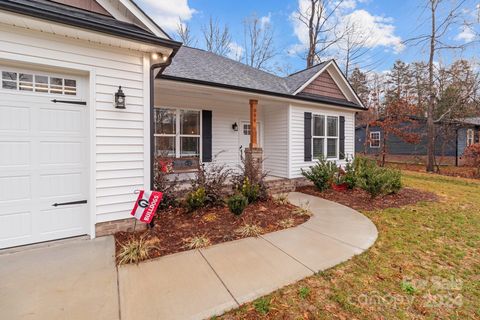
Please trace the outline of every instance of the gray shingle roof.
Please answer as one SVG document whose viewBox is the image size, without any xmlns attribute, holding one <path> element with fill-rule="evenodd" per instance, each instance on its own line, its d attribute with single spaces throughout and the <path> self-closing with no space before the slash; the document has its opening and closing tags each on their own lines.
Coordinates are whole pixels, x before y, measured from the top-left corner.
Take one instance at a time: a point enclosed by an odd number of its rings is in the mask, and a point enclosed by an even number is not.
<svg viewBox="0 0 480 320">
<path fill-rule="evenodd" d="M 199 49 L 183 46 L 177 53 L 173 60 L 171 65 L 165 69 L 162 75 L 180 78 L 190 79 L 239 87 L 276 93 L 292 95 L 296 90 L 325 66 L 327 62 L 322 63 L 308 69 L 298 72 L 287 77 L 280 77 L 264 71 L 256 69 L 236 61 Z"/>
</svg>

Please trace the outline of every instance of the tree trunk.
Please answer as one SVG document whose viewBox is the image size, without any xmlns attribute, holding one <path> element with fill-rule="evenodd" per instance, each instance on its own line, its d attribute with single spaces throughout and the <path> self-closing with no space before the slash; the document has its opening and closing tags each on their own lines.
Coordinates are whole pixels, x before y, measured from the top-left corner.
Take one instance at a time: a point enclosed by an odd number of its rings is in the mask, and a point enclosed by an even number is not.
<svg viewBox="0 0 480 320">
<path fill-rule="evenodd" d="M 432 21 L 431 26 L 430 49 L 429 62 L 429 102 L 427 110 L 427 164 L 426 168 L 427 172 L 434 172 L 435 152 L 435 135 L 434 118 L 435 103 L 434 80 L 434 53 L 435 55 L 436 27 L 435 15 L 436 7 L 436 0 L 430 0 L 431 8 L 431 17 Z"/>
</svg>

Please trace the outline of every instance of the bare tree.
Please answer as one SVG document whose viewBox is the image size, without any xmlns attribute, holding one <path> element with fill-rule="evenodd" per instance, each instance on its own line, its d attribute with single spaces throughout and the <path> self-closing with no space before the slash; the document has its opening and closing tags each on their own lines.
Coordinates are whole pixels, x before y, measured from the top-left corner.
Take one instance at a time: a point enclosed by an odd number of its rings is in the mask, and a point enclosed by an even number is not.
<svg viewBox="0 0 480 320">
<path fill-rule="evenodd" d="M 210 16 L 208 24 L 202 26 L 201 29 L 204 39 L 205 43 L 205 47 L 207 51 L 212 52 L 219 55 L 225 56 L 231 51 L 229 46 L 231 42 L 231 37 L 229 29 L 227 25 L 220 26 L 218 19 L 214 19 Z"/>
<path fill-rule="evenodd" d="M 345 76 L 349 78 L 351 67 L 352 65 L 358 67 L 361 62 L 365 61 L 365 57 L 371 49 L 368 45 L 370 39 L 369 34 L 366 33 L 364 28 L 354 21 L 348 19 L 345 23 L 343 28 L 336 32 L 337 34 L 336 38 L 340 39 L 337 44 L 339 51 L 339 58 L 343 63 Z"/>
<path fill-rule="evenodd" d="M 191 32 L 191 29 L 187 22 L 183 21 L 179 19 L 176 32 L 179 39 L 183 44 L 183 45 L 188 46 L 195 47 L 197 43 L 197 41 L 193 36 Z"/>
<path fill-rule="evenodd" d="M 255 14 L 253 14 L 249 17 L 244 19 L 244 51 L 243 57 L 244 63 L 252 67 L 265 70 L 268 69 L 267 65 L 270 60 L 275 56 L 275 52 L 273 38 L 273 31 L 269 22 L 264 21 Z"/>
<path fill-rule="evenodd" d="M 296 17 L 308 30 L 308 45 L 306 57 L 307 67 L 310 67 L 314 65 L 316 61 L 319 61 L 322 54 L 341 39 L 341 36 L 335 34 L 335 29 L 338 24 L 336 20 L 338 18 L 336 14 L 344 0 L 309 0 L 308 6 L 304 8 L 299 7 L 296 13 Z"/>
<path fill-rule="evenodd" d="M 428 44 L 429 51 L 428 66 L 428 81 L 427 86 L 428 94 L 427 117 L 427 163 L 426 170 L 433 173 L 435 164 L 435 111 L 438 98 L 435 75 L 435 58 L 439 51 L 447 49 L 453 50 L 465 47 L 465 45 L 454 45 L 446 43 L 444 39 L 447 31 L 457 24 L 461 23 L 461 17 L 464 11 L 462 10 L 466 0 L 460 0 L 453 3 L 451 7 L 447 7 L 447 0 L 425 0 L 430 22 L 430 30 L 428 34 L 418 36 L 407 41 L 415 45 L 424 44 Z"/>
</svg>

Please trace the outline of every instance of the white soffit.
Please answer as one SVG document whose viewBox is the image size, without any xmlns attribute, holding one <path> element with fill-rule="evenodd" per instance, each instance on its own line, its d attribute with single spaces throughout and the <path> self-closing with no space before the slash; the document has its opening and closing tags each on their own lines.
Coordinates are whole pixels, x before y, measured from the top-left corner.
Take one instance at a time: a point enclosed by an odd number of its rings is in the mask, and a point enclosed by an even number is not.
<svg viewBox="0 0 480 320">
<path fill-rule="evenodd" d="M 144 52 L 151 52 L 162 53 L 166 55 L 170 54 L 172 49 L 142 42 L 127 39 L 107 34 L 94 32 L 84 29 L 39 19 L 32 18 L 27 16 L 0 11 L 0 27 L 2 24 L 26 29 L 39 31 L 45 33 L 67 37 L 73 39 L 78 39 L 90 42 L 96 44 L 104 45 Z"/>
</svg>

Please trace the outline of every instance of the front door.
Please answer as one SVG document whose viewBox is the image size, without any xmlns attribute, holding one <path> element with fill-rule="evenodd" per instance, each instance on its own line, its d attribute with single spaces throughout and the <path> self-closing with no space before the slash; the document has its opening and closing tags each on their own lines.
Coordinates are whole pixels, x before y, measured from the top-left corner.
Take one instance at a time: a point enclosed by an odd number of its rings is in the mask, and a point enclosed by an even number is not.
<svg viewBox="0 0 480 320">
<path fill-rule="evenodd" d="M 86 201 L 88 197 L 88 110 L 86 105 L 67 103 L 53 103 L 54 99 L 65 101 L 83 101 L 81 89 L 82 78 L 67 75 L 63 76 L 52 75 L 47 72 L 19 71 L 13 68 L 6 69 L 0 66 L 1 83 L 0 90 L 0 248 L 9 247 L 86 234 L 89 227 L 89 213 Z"/>
<path fill-rule="evenodd" d="M 241 122 L 240 133 L 240 147 L 243 153 L 246 148 L 249 148 L 250 142 L 250 140 L 251 126 L 249 121 L 243 121 Z M 260 148 L 261 146 L 260 134 L 261 130 L 260 123 L 257 123 L 257 144 Z"/>
</svg>

